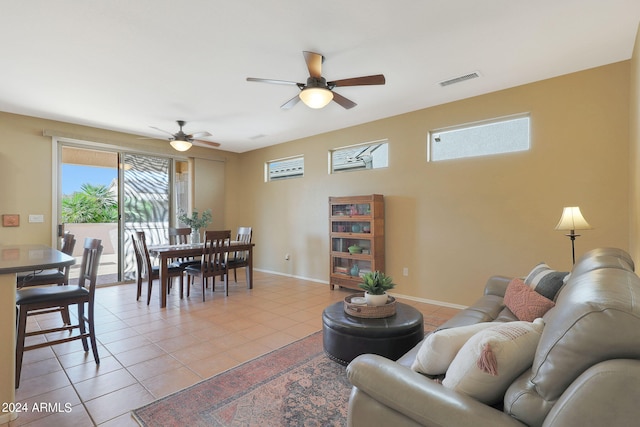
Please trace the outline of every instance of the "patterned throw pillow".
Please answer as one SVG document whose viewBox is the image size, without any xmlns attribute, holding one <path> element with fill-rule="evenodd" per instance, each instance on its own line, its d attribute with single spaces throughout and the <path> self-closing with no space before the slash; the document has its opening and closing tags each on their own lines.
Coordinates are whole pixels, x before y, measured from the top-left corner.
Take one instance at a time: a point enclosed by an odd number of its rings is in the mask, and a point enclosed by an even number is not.
<svg viewBox="0 0 640 427">
<path fill-rule="evenodd" d="M 470 396 L 486 404 L 494 404 L 503 399 L 504 394 L 511 383 L 523 372 L 532 365 L 536 349 L 544 327 L 543 319 L 536 319 L 533 323 L 520 321 L 504 323 L 484 330 L 471 337 L 460 350 L 451 364 L 442 383 L 446 387 Z"/>
<path fill-rule="evenodd" d="M 543 262 L 535 266 L 527 276 L 524 281 L 524 283 L 540 294 L 553 301 L 555 301 L 557 295 L 566 282 L 569 274 L 568 272 L 559 272 L 551 269 L 547 264 Z"/>
<path fill-rule="evenodd" d="M 504 303 L 519 320 L 524 321 L 531 322 L 538 318 L 542 317 L 546 312 L 555 306 L 555 303 L 542 295 L 539 294 L 529 287 L 519 278 L 513 278 L 507 287 L 504 298 Z"/>
</svg>

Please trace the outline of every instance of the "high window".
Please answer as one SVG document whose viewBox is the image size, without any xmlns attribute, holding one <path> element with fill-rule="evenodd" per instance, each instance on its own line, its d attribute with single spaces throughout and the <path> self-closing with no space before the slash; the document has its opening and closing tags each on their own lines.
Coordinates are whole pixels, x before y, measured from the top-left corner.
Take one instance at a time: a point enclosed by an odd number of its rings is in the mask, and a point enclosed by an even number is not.
<svg viewBox="0 0 640 427">
<path fill-rule="evenodd" d="M 438 161 L 497 154 L 530 150 L 530 116 L 526 114 L 497 119 L 478 123 L 469 124 L 437 130 L 430 132 L 428 140 L 428 161 Z"/>
<path fill-rule="evenodd" d="M 293 178 L 304 177 L 304 156 L 295 156 L 266 162 L 265 167 L 265 182 Z"/>
<path fill-rule="evenodd" d="M 330 169 L 330 173 L 368 169 L 372 169 L 388 167 L 388 140 L 383 140 L 334 149 L 329 151 Z"/>
</svg>

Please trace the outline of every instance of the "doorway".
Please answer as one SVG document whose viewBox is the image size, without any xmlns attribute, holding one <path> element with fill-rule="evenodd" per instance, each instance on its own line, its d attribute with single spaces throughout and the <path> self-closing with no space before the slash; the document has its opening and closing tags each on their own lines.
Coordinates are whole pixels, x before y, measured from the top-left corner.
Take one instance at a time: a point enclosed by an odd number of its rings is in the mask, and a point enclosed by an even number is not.
<svg viewBox="0 0 640 427">
<path fill-rule="evenodd" d="M 135 279 L 137 269 L 131 236 L 134 231 L 144 231 L 148 245 L 168 243 L 168 228 L 177 222 L 177 213 L 189 210 L 190 165 L 188 161 L 156 156 L 104 149 L 93 146 L 61 143 L 60 147 L 59 166 L 58 216 L 59 236 L 66 232 L 74 234 L 77 242 L 74 252 L 79 267 L 84 237 L 94 237 L 102 239 L 104 249 L 99 269 L 98 284 L 108 284 Z M 75 277 L 72 268 L 71 277 Z"/>
<path fill-rule="evenodd" d="M 70 277 L 75 279 L 78 275 L 83 250 L 84 238 L 89 237 L 102 239 L 103 251 L 98 270 L 99 274 L 98 283 L 112 283 L 121 281 L 118 230 L 119 215 L 118 192 L 118 153 L 114 152 L 63 146 L 60 159 L 60 190 L 58 228 L 59 238 L 66 232 L 75 235 L 76 243 L 73 253 L 77 263 L 71 268 Z"/>
</svg>

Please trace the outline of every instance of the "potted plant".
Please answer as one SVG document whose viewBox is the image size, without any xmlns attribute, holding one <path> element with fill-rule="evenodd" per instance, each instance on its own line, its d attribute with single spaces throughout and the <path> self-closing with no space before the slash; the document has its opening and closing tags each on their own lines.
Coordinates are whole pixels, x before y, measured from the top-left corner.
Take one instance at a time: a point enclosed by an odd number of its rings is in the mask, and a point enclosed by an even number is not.
<svg viewBox="0 0 640 427">
<path fill-rule="evenodd" d="M 362 282 L 358 286 L 365 291 L 365 299 L 367 300 L 367 304 L 375 306 L 381 306 L 387 303 L 388 296 L 386 291 L 394 288 L 395 286 L 392 278 L 379 271 L 372 272 L 368 272 L 362 276 Z"/>
<path fill-rule="evenodd" d="M 191 243 L 195 244 L 200 242 L 200 234 L 199 230 L 208 226 L 212 221 L 212 214 L 210 208 L 204 211 L 200 217 L 197 209 L 193 209 L 191 216 L 188 216 L 185 212 L 181 211 L 180 215 L 178 216 L 178 220 L 182 223 L 191 228 Z"/>
</svg>

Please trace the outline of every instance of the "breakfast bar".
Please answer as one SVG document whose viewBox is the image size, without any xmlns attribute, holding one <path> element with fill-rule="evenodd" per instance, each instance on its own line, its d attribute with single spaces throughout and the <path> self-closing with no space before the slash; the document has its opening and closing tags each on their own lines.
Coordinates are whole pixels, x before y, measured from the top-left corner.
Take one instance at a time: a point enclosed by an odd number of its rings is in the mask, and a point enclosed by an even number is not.
<svg viewBox="0 0 640 427">
<path fill-rule="evenodd" d="M 63 267 L 74 264 L 74 258 L 48 246 L 33 244 L 31 245 L 0 245 L 0 343 L 1 341 L 0 351 L 0 404 L 7 404 L 10 408 L 15 401 L 15 346 L 16 338 L 15 334 L 16 316 L 15 306 L 17 273 Z M 17 417 L 17 413 L 13 411 L 0 412 L 0 424 L 7 423 Z"/>
</svg>

